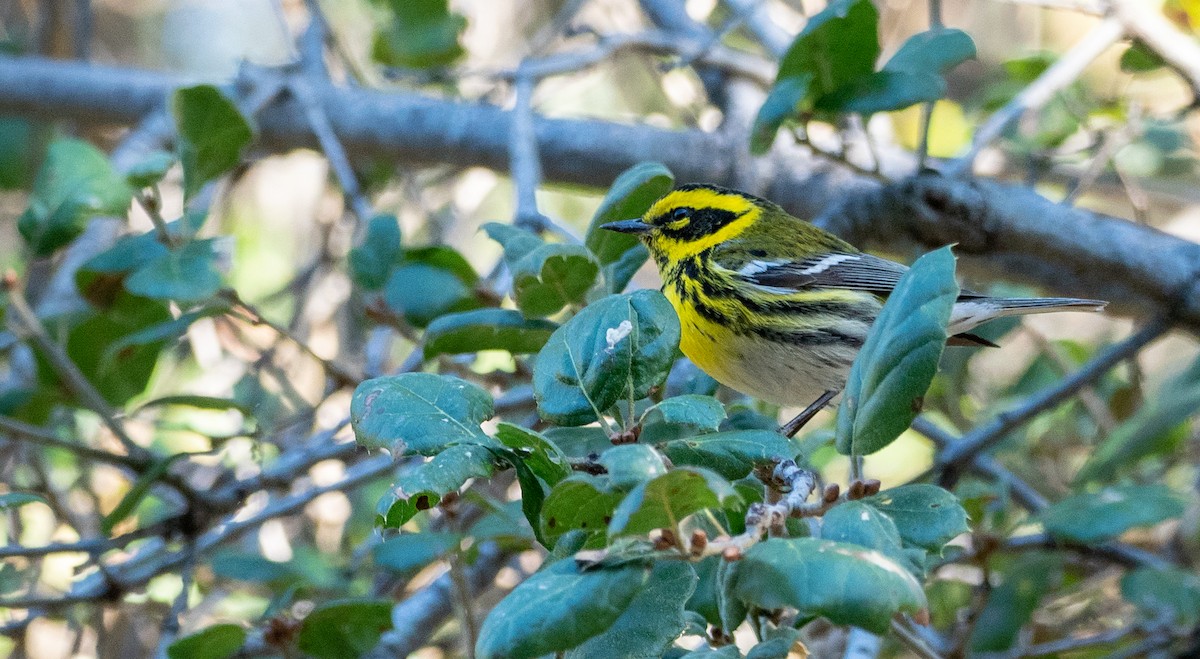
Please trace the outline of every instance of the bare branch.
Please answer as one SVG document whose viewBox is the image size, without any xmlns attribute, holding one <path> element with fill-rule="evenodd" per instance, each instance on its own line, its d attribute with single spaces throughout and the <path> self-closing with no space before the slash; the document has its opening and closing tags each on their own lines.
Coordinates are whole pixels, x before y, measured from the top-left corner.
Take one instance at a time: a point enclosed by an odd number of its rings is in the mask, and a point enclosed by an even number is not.
<svg viewBox="0 0 1200 659">
<path fill-rule="evenodd" d="M 990 422 L 978 426 L 958 441 L 950 444 L 938 455 L 937 466 L 942 472 L 943 486 L 952 486 L 962 468 L 978 455 L 987 450 L 1010 432 L 1039 414 L 1064 402 L 1081 389 L 1105 374 L 1111 368 L 1134 355 L 1146 345 L 1163 334 L 1170 326 L 1163 320 L 1157 320 L 1150 323 L 1122 342 L 1108 348 L 1077 371 L 1065 377 L 1056 385 L 1045 389 L 1030 397 L 1018 408 L 1001 413 Z"/>
<path fill-rule="evenodd" d="M 1053 203 L 1025 188 L 982 181 L 936 181 L 924 175 L 885 188 L 800 153 L 792 152 L 765 168 L 755 187 L 800 217 L 812 217 L 826 211 L 821 223 L 852 240 L 869 235 L 893 249 L 903 237 L 934 246 L 959 242 L 964 265 L 986 266 L 989 272 L 1002 272 L 1067 293 L 1112 300 L 1143 314 L 1175 308 L 1178 321 L 1200 328 L 1200 295 L 1185 296 L 1200 276 L 1200 246 L 1144 227 Z M 508 113 L 490 105 L 450 102 L 407 93 L 389 93 L 329 86 L 314 89 L 349 155 L 380 156 L 417 165 L 436 163 L 509 169 Z M 735 162 L 711 156 L 735 148 L 724 134 L 669 130 L 588 120 L 535 118 L 534 125 L 546 181 L 605 186 L 629 166 L 648 159 L 663 162 L 682 180 L 734 185 L 738 175 Z M 133 122 L 159 106 L 168 92 L 186 80 L 165 74 L 26 58 L 17 60 L 0 58 L 0 112 L 114 122 Z M 317 143 L 295 99 L 278 101 L 259 113 L 259 133 L 264 147 L 283 150 Z"/>
</svg>

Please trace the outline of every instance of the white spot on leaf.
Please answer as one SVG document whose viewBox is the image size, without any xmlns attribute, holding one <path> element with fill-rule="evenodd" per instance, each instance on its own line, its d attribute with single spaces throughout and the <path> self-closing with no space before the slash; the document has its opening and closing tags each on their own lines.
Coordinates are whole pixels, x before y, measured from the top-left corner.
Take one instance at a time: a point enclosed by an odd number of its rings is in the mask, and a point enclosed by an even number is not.
<svg viewBox="0 0 1200 659">
<path fill-rule="evenodd" d="M 606 333 L 607 350 L 612 351 L 620 341 L 630 335 L 633 329 L 632 323 L 628 320 L 623 320 L 616 328 L 607 328 Z"/>
</svg>

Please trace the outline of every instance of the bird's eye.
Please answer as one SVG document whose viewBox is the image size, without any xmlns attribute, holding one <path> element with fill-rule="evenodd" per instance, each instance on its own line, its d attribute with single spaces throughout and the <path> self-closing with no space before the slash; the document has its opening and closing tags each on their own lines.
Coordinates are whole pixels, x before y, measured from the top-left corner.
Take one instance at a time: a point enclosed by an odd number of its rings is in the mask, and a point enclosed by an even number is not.
<svg viewBox="0 0 1200 659">
<path fill-rule="evenodd" d="M 692 214 L 692 209 L 684 207 L 673 209 L 670 216 L 673 223 L 679 223 L 688 220 Z"/>
</svg>

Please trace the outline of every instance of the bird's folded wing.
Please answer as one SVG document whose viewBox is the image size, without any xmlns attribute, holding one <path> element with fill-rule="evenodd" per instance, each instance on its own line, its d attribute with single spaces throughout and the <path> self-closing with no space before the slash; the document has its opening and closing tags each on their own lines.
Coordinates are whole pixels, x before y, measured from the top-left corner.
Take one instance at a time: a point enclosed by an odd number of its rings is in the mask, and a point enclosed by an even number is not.
<svg viewBox="0 0 1200 659">
<path fill-rule="evenodd" d="M 829 253 L 792 261 L 775 261 L 764 259 L 750 261 L 736 270 L 737 275 L 746 282 L 765 287 L 799 290 L 809 288 L 841 288 L 868 291 L 885 297 L 892 291 L 903 274 L 908 270 L 907 266 L 867 254 Z"/>
</svg>

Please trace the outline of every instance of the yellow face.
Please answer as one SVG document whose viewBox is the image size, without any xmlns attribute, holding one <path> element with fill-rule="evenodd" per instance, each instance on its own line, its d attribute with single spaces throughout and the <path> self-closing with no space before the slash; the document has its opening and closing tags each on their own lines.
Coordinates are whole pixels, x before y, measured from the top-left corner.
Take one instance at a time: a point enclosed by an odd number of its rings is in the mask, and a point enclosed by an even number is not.
<svg viewBox="0 0 1200 659">
<path fill-rule="evenodd" d="M 648 227 L 641 235 L 657 260 L 676 261 L 690 257 L 741 234 L 761 216 L 762 209 L 753 199 L 742 194 L 716 187 L 695 185 L 682 187 L 669 193 L 654 204 L 641 220 Z"/>
</svg>

